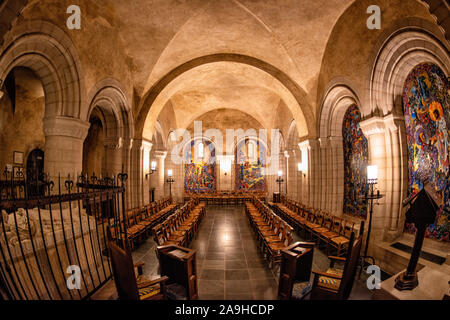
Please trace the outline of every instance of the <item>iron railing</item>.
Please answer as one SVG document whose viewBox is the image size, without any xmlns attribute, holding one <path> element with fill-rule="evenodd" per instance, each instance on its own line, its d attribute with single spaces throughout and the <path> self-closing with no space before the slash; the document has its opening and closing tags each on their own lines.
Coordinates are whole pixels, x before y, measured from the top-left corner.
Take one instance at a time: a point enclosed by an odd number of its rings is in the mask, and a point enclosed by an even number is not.
<svg viewBox="0 0 450 320">
<path fill-rule="evenodd" d="M 46 177 L 28 182 L 20 172 L 15 178 L 5 175 L 6 179 L 0 182 L 0 299 L 17 300 L 75 300 L 88 299 L 112 277 L 112 270 L 108 255 L 106 234 L 108 227 L 113 228 L 116 235 L 124 235 L 127 227 L 123 224 L 125 214 L 125 189 L 124 185 L 128 174 L 120 174 L 116 177 L 99 179 L 95 177 L 79 176 L 75 182 L 70 177 L 66 179 L 58 178 L 56 185 Z M 122 236 L 118 240 L 123 241 Z"/>
</svg>

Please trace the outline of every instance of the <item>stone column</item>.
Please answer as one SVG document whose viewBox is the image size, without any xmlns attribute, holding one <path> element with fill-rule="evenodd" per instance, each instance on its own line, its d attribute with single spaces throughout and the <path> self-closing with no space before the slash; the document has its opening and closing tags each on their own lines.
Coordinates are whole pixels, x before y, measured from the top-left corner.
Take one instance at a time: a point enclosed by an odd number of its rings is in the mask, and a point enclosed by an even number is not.
<svg viewBox="0 0 450 320">
<path fill-rule="evenodd" d="M 163 199 L 164 195 L 164 189 L 165 167 L 165 160 L 167 155 L 167 151 L 163 150 L 156 150 L 154 153 L 154 158 L 157 163 L 156 165 L 157 171 L 151 175 L 151 188 L 155 188 L 155 200 Z"/>
<path fill-rule="evenodd" d="M 317 140 L 308 139 L 298 144 L 302 154 L 302 162 L 306 168 L 305 176 L 302 179 L 302 202 L 311 206 L 314 206 L 314 195 L 316 191 L 316 185 L 315 180 L 317 176 L 317 169 L 316 167 L 317 163 L 317 159 L 315 153 L 317 146 Z"/>
<path fill-rule="evenodd" d="M 288 176 L 288 192 L 289 198 L 293 199 L 298 200 L 298 186 L 299 174 L 297 168 L 298 158 L 297 160 L 299 151 L 296 152 L 295 150 L 289 150 L 288 152 L 290 156 L 288 160 L 288 170 L 287 168 Z"/>
<path fill-rule="evenodd" d="M 108 138 L 104 140 L 105 152 L 105 162 L 103 167 L 104 169 L 103 175 L 111 177 L 112 176 L 117 176 L 120 172 L 122 168 L 123 160 L 122 156 L 123 154 L 123 142 L 122 138 Z"/>
<path fill-rule="evenodd" d="M 329 140 L 330 156 L 330 176 L 329 183 L 331 203 L 330 207 L 330 211 L 338 215 L 342 214 L 343 207 L 344 185 L 344 169 L 343 148 L 343 144 L 342 137 L 329 137 L 328 140 Z"/>
<path fill-rule="evenodd" d="M 386 131 L 384 119 L 377 116 L 372 117 L 359 123 L 364 134 L 368 140 L 369 154 L 369 165 L 378 165 L 378 184 L 373 187 L 380 190 L 381 193 L 386 195 L 387 189 L 387 168 L 388 158 L 386 152 L 386 146 L 385 133 Z M 372 226 L 369 253 L 373 253 L 374 247 L 376 243 L 382 241 L 384 234 L 386 221 L 390 219 L 390 213 L 387 212 L 386 197 L 385 197 L 377 201 L 378 205 L 373 205 Z M 368 223 L 366 223 L 366 228 L 368 227 Z"/>
<path fill-rule="evenodd" d="M 125 191 L 126 209 L 132 208 L 132 195 L 133 193 L 131 187 L 131 181 L 130 183 L 131 177 L 131 151 L 133 144 L 134 139 L 128 138 L 127 139 L 123 139 L 122 150 L 122 157 L 123 161 L 121 165 L 120 172 L 127 173 L 128 175 L 128 179 L 126 183 L 125 184 Z"/>
<path fill-rule="evenodd" d="M 44 118 L 44 131 L 46 139 L 45 144 L 45 150 L 44 171 L 49 174 L 51 180 L 56 184 L 53 190 L 57 192 L 58 188 L 58 177 L 61 176 L 61 182 L 69 175 L 75 180 L 82 171 L 83 143 L 88 133 L 90 123 L 77 119 L 57 116 L 59 117 Z M 62 182 L 62 188 L 65 186 Z"/>
<path fill-rule="evenodd" d="M 288 151 L 286 149 L 283 153 L 284 157 L 283 160 L 283 164 L 282 168 L 284 176 L 284 182 L 285 194 L 287 195 L 289 194 L 289 190 L 288 185 L 289 187 L 289 181 L 291 178 L 289 170 L 289 160 L 290 156 Z"/>
<path fill-rule="evenodd" d="M 150 154 L 152 147 L 153 144 L 151 142 L 143 140 L 142 144 L 143 160 L 143 169 L 142 176 L 143 174 L 142 192 L 141 190 L 142 198 L 142 204 L 149 204 L 151 200 L 149 192 L 150 188 L 150 162 L 151 164 Z"/>
<path fill-rule="evenodd" d="M 131 167 L 129 173 L 129 178 L 128 187 L 131 191 L 131 207 L 140 207 L 144 205 L 144 200 L 149 197 L 146 191 L 147 196 L 144 197 L 144 189 L 146 185 L 144 181 L 145 180 L 144 163 L 144 156 L 147 155 L 146 164 L 149 160 L 149 150 L 151 150 L 151 142 L 141 139 L 137 139 L 133 141 L 131 149 Z"/>
</svg>

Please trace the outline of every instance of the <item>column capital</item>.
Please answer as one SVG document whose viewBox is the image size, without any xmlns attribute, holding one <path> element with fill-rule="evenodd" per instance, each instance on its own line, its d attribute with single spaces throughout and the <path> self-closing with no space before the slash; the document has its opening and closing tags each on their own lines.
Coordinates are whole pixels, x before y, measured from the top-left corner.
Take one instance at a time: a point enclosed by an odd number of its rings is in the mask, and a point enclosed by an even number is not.
<svg viewBox="0 0 450 320">
<path fill-rule="evenodd" d="M 90 127 L 90 123 L 82 120 L 68 117 L 57 116 L 51 117 L 44 118 L 43 124 L 45 136 L 62 136 L 74 138 L 83 140 L 87 137 L 88 131 Z"/>
<path fill-rule="evenodd" d="M 393 114 L 388 114 L 384 119 L 386 128 L 393 132 L 394 132 L 398 131 L 401 125 L 404 125 L 404 121 L 405 121 L 403 116 L 397 116 Z"/>
<path fill-rule="evenodd" d="M 132 144 L 132 148 L 135 149 L 143 149 L 145 148 L 151 150 L 153 143 L 147 140 L 143 139 L 134 139 Z"/>
<path fill-rule="evenodd" d="M 316 148 L 318 144 L 318 140 L 314 139 L 308 139 L 298 143 L 298 145 L 300 150 Z"/>
<path fill-rule="evenodd" d="M 366 137 L 368 137 L 372 135 L 380 134 L 385 132 L 385 125 L 383 117 L 375 116 L 368 119 L 364 120 L 359 123 L 361 129 Z"/>
<path fill-rule="evenodd" d="M 157 158 L 159 158 L 163 160 L 165 159 L 168 153 L 167 151 L 163 150 L 155 150 L 154 152 L 154 156 Z"/>
<path fill-rule="evenodd" d="M 289 158 L 290 157 L 289 152 L 290 151 L 287 150 L 283 151 L 283 153 L 284 157 Z"/>
<path fill-rule="evenodd" d="M 109 149 L 113 150 L 117 150 L 123 147 L 123 139 L 119 137 L 115 137 L 117 138 L 105 138 L 104 141 L 104 146 Z"/>
</svg>

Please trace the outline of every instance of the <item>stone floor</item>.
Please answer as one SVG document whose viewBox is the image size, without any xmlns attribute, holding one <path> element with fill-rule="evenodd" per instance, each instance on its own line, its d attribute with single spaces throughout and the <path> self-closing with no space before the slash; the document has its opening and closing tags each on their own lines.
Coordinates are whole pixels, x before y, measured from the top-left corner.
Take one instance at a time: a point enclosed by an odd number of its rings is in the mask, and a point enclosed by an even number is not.
<svg viewBox="0 0 450 320">
<path fill-rule="evenodd" d="M 196 238 L 189 247 L 197 250 L 197 260 L 199 295 L 200 300 L 211 300 L 256 299 L 267 300 L 276 299 L 278 282 L 276 272 L 268 267 L 268 263 L 261 254 L 258 249 L 254 233 L 245 214 L 243 206 L 208 206 Z M 134 262 L 145 261 L 144 274 L 151 279 L 159 277 L 158 264 L 155 252 L 155 244 L 153 239 L 149 239 L 133 252 Z M 355 282 L 350 299 L 372 299 L 372 292 L 365 286 L 365 278 L 363 273 L 362 279 Z M 327 257 L 321 250 L 314 250 L 313 270 L 325 271 L 330 263 Z M 294 241 L 303 240 L 296 235 Z"/>
</svg>

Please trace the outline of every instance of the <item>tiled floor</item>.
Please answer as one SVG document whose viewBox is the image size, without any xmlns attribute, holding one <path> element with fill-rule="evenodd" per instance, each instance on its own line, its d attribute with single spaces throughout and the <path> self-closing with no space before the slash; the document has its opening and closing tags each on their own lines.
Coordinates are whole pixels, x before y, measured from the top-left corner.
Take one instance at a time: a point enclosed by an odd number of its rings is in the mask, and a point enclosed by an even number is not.
<svg viewBox="0 0 450 320">
<path fill-rule="evenodd" d="M 277 277 L 257 248 L 255 237 L 244 211 L 244 206 L 208 206 L 196 238 L 189 247 L 197 250 L 197 263 L 199 294 L 200 300 L 232 300 L 255 299 L 267 300 L 276 299 L 278 283 Z M 159 277 L 158 263 L 155 252 L 155 242 L 150 238 L 133 252 L 133 262 L 144 261 L 144 274 L 151 279 Z M 350 299 L 372 299 L 372 293 L 365 285 L 365 276 L 355 282 Z M 327 257 L 321 250 L 314 250 L 313 270 L 325 271 L 330 263 Z M 296 235 L 294 241 L 302 240 Z"/>
</svg>

